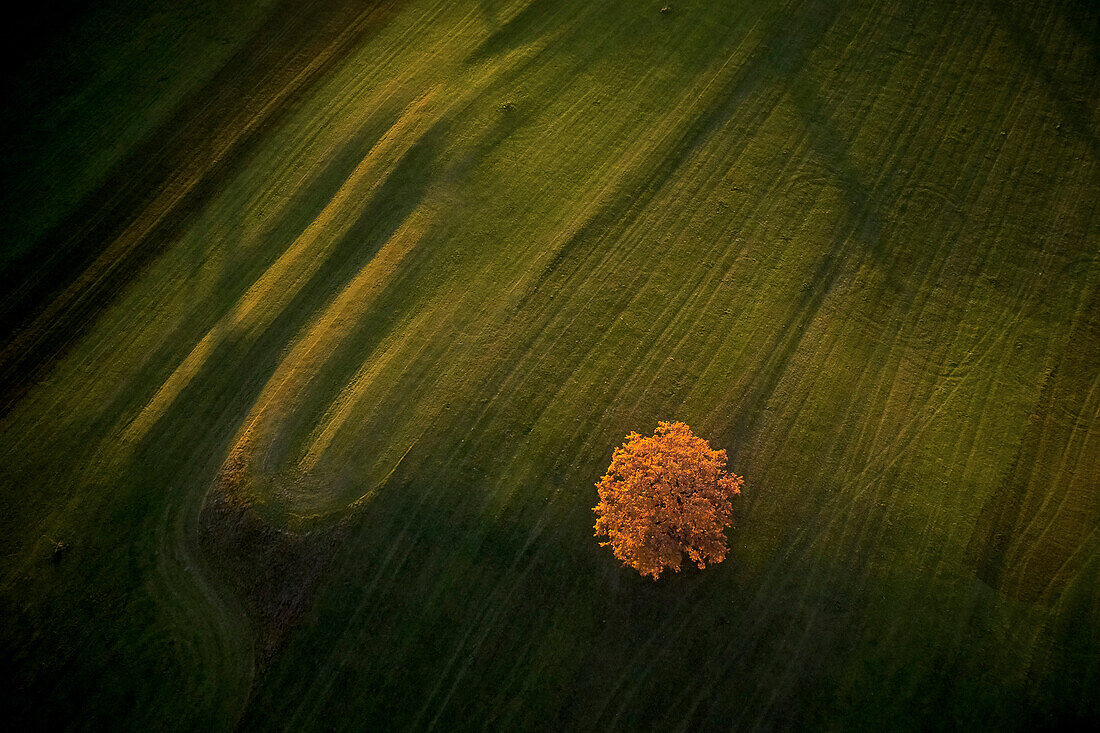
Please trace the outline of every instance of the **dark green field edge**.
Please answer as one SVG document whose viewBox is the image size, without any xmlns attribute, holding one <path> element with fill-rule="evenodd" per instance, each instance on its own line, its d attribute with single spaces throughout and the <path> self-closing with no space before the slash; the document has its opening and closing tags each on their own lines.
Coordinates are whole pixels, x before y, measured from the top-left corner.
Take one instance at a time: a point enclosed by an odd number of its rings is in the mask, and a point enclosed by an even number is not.
<svg viewBox="0 0 1100 733">
<path fill-rule="evenodd" d="M 280 5 L 250 39 L 205 86 L 183 102 L 178 113 L 114 169 L 107 182 L 88 198 L 72 216 L 10 267 L 0 304 L 0 416 L 6 413 L 35 381 L 38 375 L 73 342 L 113 298 L 184 226 L 280 123 L 299 100 L 355 47 L 382 28 L 401 4 L 398 0 L 317 0 L 305 3 L 288 0 Z M 162 211 L 153 211 L 153 224 L 108 262 L 96 261 L 105 249 L 163 197 L 183 189 Z"/>
</svg>

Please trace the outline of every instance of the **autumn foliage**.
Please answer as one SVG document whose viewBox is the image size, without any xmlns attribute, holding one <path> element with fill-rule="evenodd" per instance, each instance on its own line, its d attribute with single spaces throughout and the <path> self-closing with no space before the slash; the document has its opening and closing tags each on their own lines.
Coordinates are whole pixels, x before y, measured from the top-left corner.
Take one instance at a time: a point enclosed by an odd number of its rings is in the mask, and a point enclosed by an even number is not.
<svg viewBox="0 0 1100 733">
<path fill-rule="evenodd" d="M 721 562 L 727 555 L 725 530 L 731 523 L 731 498 L 741 493 L 744 479 L 726 471 L 727 457 L 725 450 L 712 450 L 706 440 L 698 437 L 683 422 L 660 422 L 654 435 L 647 438 L 632 432 L 615 452 L 609 470 L 596 485 L 601 499 L 594 509 L 597 515 L 595 536 L 610 538 L 600 546 L 610 545 L 616 557 L 642 574 L 658 578 L 665 567 L 679 571 L 684 554 L 701 568 Z"/>
</svg>

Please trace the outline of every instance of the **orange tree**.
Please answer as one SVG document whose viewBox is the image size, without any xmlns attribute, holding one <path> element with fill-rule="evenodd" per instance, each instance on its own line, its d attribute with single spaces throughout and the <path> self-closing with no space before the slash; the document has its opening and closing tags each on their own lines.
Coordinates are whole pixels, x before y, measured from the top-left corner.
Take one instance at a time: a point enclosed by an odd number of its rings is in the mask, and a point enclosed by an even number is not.
<svg viewBox="0 0 1100 733">
<path fill-rule="evenodd" d="M 607 472 L 596 485 L 600 500 L 594 509 L 597 515 L 595 536 L 610 538 L 600 546 L 610 545 L 616 557 L 642 574 L 657 578 L 666 567 L 679 571 L 684 554 L 700 568 L 721 562 L 727 554 L 725 530 L 731 523 L 731 498 L 740 494 L 744 479 L 726 471 L 727 457 L 725 450 L 713 450 L 684 423 L 661 421 L 653 436 L 645 437 L 632 432 L 615 452 Z"/>
</svg>

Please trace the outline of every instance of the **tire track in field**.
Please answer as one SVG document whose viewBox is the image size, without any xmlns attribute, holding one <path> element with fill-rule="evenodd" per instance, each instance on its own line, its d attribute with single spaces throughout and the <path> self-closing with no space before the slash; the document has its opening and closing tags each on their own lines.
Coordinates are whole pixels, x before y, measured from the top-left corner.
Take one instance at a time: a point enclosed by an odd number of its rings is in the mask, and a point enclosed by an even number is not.
<svg viewBox="0 0 1100 733">
<path fill-rule="evenodd" d="M 866 477 L 873 465 L 877 464 L 877 473 L 866 480 L 871 483 L 875 482 L 904 455 L 904 449 L 915 440 L 924 429 L 930 426 L 943 407 L 963 386 L 961 379 L 946 385 L 939 385 L 924 402 L 922 413 L 930 402 L 935 401 L 940 405 L 931 414 L 921 418 L 916 417 L 898 436 L 892 444 L 885 447 L 876 458 L 861 471 L 859 476 Z M 1011 326 L 1023 316 L 1029 302 L 1037 302 L 1037 282 L 1033 279 L 1028 281 L 1032 286 L 1017 297 L 1026 305 L 1011 314 L 1005 311 L 1001 322 L 994 328 L 988 327 L 969 351 L 966 363 L 970 368 L 991 357 L 995 348 L 1003 347 L 1008 335 L 1012 333 Z M 998 146 L 996 155 L 986 157 L 987 166 L 981 167 L 963 184 L 961 197 L 965 198 L 972 189 L 976 196 L 1006 196 L 1005 191 L 1018 177 L 1009 176 L 994 190 L 987 191 L 985 183 L 999 159 L 1002 146 Z M 994 247 L 981 248 L 979 257 L 969 263 L 968 271 L 976 273 L 984 271 L 985 265 L 993 255 Z M 1016 107 L 1017 94 L 1011 97 L 1006 108 L 1008 114 L 1012 114 Z M 1004 218 L 1003 214 L 1000 222 L 990 226 L 990 231 L 1003 230 Z M 990 384 L 995 383 L 1000 366 L 996 366 Z M 1026 158 L 1020 168 L 1030 170 L 1030 164 Z M 983 392 L 983 399 L 989 399 L 989 389 Z M 983 181 L 980 186 L 975 187 L 977 180 Z M 881 524 L 878 531 L 880 536 L 883 529 Z M 939 400 L 936 395 L 943 395 Z"/>
<path fill-rule="evenodd" d="M 542 283 L 567 261 L 575 262 L 573 273 L 584 266 L 586 257 L 594 251 L 603 237 L 593 235 L 613 229 L 621 222 L 638 220 L 650 206 L 664 184 L 685 161 L 734 118 L 748 100 L 758 102 L 752 109 L 758 125 L 780 101 L 782 93 L 770 88 L 802 64 L 824 33 L 822 19 L 833 18 L 840 8 L 838 0 L 803 0 L 808 8 L 784 5 L 762 20 L 765 25 L 753 56 L 726 79 L 726 69 L 721 68 L 710 84 L 720 83 L 718 90 L 704 89 L 700 96 L 711 101 L 676 137 L 657 150 L 654 156 L 638 167 L 638 172 L 587 222 L 561 246 L 556 248 L 554 256 L 543 266 L 526 298 L 536 294 Z M 525 299 L 518 304 L 521 309 Z"/>
<path fill-rule="evenodd" d="M 806 149 L 815 153 L 814 161 L 835 175 L 843 170 L 841 188 L 850 220 L 855 220 L 866 207 L 876 211 L 883 208 L 879 202 L 870 200 L 879 198 L 862 183 L 836 127 L 829 122 L 830 110 L 842 105 L 845 99 L 811 100 L 805 83 L 800 83 L 801 75 L 795 75 L 790 81 L 793 91 L 791 95 L 805 126 L 801 139 L 785 165 L 793 165 Z M 753 229 L 738 228 L 726 235 L 725 239 L 750 240 L 761 238 L 765 232 L 757 233 L 759 214 L 779 193 L 778 183 L 783 182 L 787 185 L 784 198 L 791 199 L 791 189 L 816 182 L 823 183 L 831 181 L 831 177 L 816 175 L 808 180 L 803 173 L 787 174 L 785 167 L 776 177 L 774 185 L 757 199 L 755 208 L 748 213 L 740 212 L 731 217 L 731 222 L 747 221 L 752 223 Z M 667 351 L 680 362 L 698 363 L 700 359 L 708 359 L 708 364 L 698 371 L 701 377 L 723 353 L 722 345 L 711 342 L 690 353 L 684 353 L 692 333 L 684 314 L 683 338 Z M 723 280 L 733 277 L 736 257 L 720 259 L 715 271 L 719 274 L 702 293 L 705 303 L 693 312 L 711 312 Z M 862 27 L 853 35 L 859 37 L 862 50 L 873 48 L 889 24 L 880 21 L 869 28 Z M 816 199 L 805 207 L 813 209 L 824 200 L 832 200 L 834 193 L 818 184 Z M 877 83 L 892 70 L 894 64 L 879 64 Z M 857 130 L 872 104 L 863 105 L 861 118 L 848 125 Z M 872 249 L 878 249 L 877 235 L 871 239 Z M 867 17 L 875 17 L 876 11 L 869 11 Z M 869 220 L 874 221 L 878 215 L 873 213 Z M 855 93 L 850 87 L 845 96 Z M 655 374 L 653 382 L 660 378 Z M 786 241 L 793 237 L 782 237 Z"/>
<path fill-rule="evenodd" d="M 886 170 L 876 187 L 884 187 L 883 211 L 895 211 L 912 185 L 903 180 L 897 185 L 893 185 L 903 174 L 908 179 L 919 178 L 921 174 L 931 170 L 931 160 L 924 158 L 914 168 L 898 169 L 907 160 L 904 153 L 911 146 L 908 141 L 904 147 L 895 146 L 886 150 L 884 162 L 877 168 Z M 904 287 L 900 282 L 891 285 L 900 295 L 893 310 L 909 313 L 916 306 L 919 319 L 929 297 L 923 285 L 935 278 L 947 261 L 940 256 L 941 248 L 939 241 L 918 263 L 923 265 L 924 280 L 919 287 Z M 890 359 L 890 355 L 902 342 L 903 320 L 894 319 L 891 338 L 884 332 L 872 361 L 861 371 L 853 387 L 853 394 L 858 394 L 866 380 L 872 375 L 880 375 L 884 364 Z M 923 76 L 927 81 L 921 85 L 921 95 L 904 109 L 921 108 L 925 106 L 922 101 L 932 88 L 938 88 L 936 80 L 944 68 L 950 66 L 950 59 L 942 57 L 944 39 L 941 38 L 940 50 L 927 54 Z M 900 121 L 901 132 L 896 135 L 900 140 L 911 141 L 915 127 L 921 120 L 919 115 L 909 115 Z M 899 361 L 885 379 L 881 377 L 875 390 L 876 395 L 889 384 L 892 395 Z M 849 471 L 865 451 L 858 449 L 850 453 Z M 857 446 L 863 442 L 870 421 L 858 421 L 864 426 L 856 440 Z M 851 401 L 847 415 L 864 406 L 858 401 Z M 894 239 L 896 223 L 893 219 L 889 231 L 880 233 Z M 870 321 L 867 327 L 884 331 L 884 325 Z M 988 41 L 988 30 L 978 44 L 981 48 Z M 951 197 L 941 192 L 936 195 L 949 202 Z M 876 312 L 882 302 L 882 295 L 874 304 Z M 973 54 L 971 65 L 976 66 L 978 56 Z M 946 236 L 940 241 L 947 241 L 952 237 Z M 952 93 L 952 97 L 958 98 L 960 94 Z M 876 430 L 881 430 L 881 420 Z"/>
<path fill-rule="evenodd" d="M 811 145 L 838 179 L 846 203 L 847 215 L 824 253 L 816 262 L 810 277 L 811 287 L 800 295 L 786 318 L 775 330 L 776 336 L 762 351 L 766 354 L 742 390 L 732 422 L 724 437 L 725 443 L 734 446 L 730 459 L 736 461 L 740 446 L 748 444 L 764 414 L 763 406 L 770 400 L 792 359 L 801 346 L 807 327 L 815 319 L 848 262 L 850 256 L 879 258 L 883 257 L 881 223 L 883 216 L 879 181 L 867 183 L 857 171 L 842 135 L 823 113 L 818 112 L 821 106 L 809 85 L 800 83 L 796 74 L 785 82 L 807 128 Z"/>
<path fill-rule="evenodd" d="M 1100 358 L 1100 326 L 1095 315 L 1100 312 L 1100 289 L 1085 300 L 1032 412 L 1015 459 L 1001 486 L 990 495 L 971 537 L 970 550 L 975 571 L 984 582 L 1022 600 L 1033 602 L 1058 591 L 1071 574 L 1066 568 L 1086 542 L 1090 531 L 1100 524 L 1100 498 L 1094 490 L 1100 480 L 1100 450 L 1094 439 L 1098 421 L 1096 393 Z M 1061 529 L 1055 536 L 1049 533 L 1054 525 Z M 1075 500 L 1071 508 L 1065 503 L 1072 496 Z"/>
<path fill-rule="evenodd" d="M 946 265 L 946 260 L 938 255 L 943 243 L 937 243 L 927 258 L 930 264 L 924 270 L 924 281 L 918 289 L 910 287 L 903 292 L 903 299 L 899 301 L 898 308 L 904 312 L 910 311 L 915 306 L 919 307 L 914 320 L 920 320 L 928 301 L 928 295 L 924 292 L 924 284 L 935 278 Z M 910 143 L 913 131 L 918 119 L 911 116 L 904 124 L 902 133 L 897 136 L 906 141 L 905 145 L 892 147 L 887 161 L 878 167 L 885 171 L 880 180 L 894 177 L 892 172 L 903 157 L 902 152 Z M 891 346 L 878 349 L 884 359 L 902 343 L 902 321 L 895 320 Z M 936 71 L 926 84 L 921 86 L 925 90 L 938 87 L 935 81 L 940 71 Z M 941 70 L 946 66 L 950 66 L 949 59 L 941 59 L 938 54 L 930 55 L 943 63 L 937 64 L 936 69 Z M 878 373 L 878 369 L 869 368 L 861 372 L 860 383 L 870 374 Z M 892 198 L 891 210 L 905 190 L 899 188 Z M 872 444 L 877 441 L 877 432 L 881 431 L 883 424 L 880 419 Z M 891 383 L 891 392 L 897 385 L 892 381 L 880 380 L 880 385 Z M 851 457 L 854 462 L 864 451 L 858 451 Z M 970 188 L 974 181 L 973 176 L 963 189 Z M 979 41 L 978 45 L 982 46 L 985 41 Z M 915 106 L 925 106 L 922 102 Z M 936 262 L 940 262 L 937 270 Z M 958 96 L 953 91 L 952 96 Z M 984 38 L 988 39 L 988 32 Z M 976 57 L 973 63 L 977 63 Z"/>
<path fill-rule="evenodd" d="M 917 409 L 913 404 L 914 394 L 910 394 L 905 409 L 917 414 L 891 442 L 878 451 L 874 459 L 859 469 L 858 477 L 865 477 L 872 466 L 878 464 L 879 471 L 870 482 L 875 482 L 904 455 L 904 449 L 919 437 L 946 403 L 962 386 L 962 377 L 958 379 L 939 380 Z M 941 245 L 934 248 L 921 287 L 907 291 L 912 294 L 908 300 L 905 310 L 917 309 L 913 322 L 918 325 L 924 318 L 924 313 L 930 302 L 930 292 L 926 292 L 925 284 L 939 278 L 956 252 L 949 251 L 943 258 L 939 256 Z M 854 474 L 858 460 L 876 445 L 885 426 L 890 403 L 898 386 L 896 377 L 897 369 L 909 359 L 903 355 L 889 381 L 880 380 L 880 386 L 890 384 L 880 419 L 876 424 L 866 448 L 852 452 L 847 471 Z M 988 328 L 970 348 L 968 366 L 973 366 L 991 356 L 992 349 L 1003 343 L 1009 323 L 1002 323 L 1000 328 Z M 978 168 L 973 176 L 954 189 L 964 198 L 980 178 L 983 182 L 977 189 L 978 193 L 984 193 L 984 180 L 996 162 L 997 156 L 986 158 L 987 166 Z M 879 350 L 883 360 L 887 360 L 891 351 L 908 342 L 902 340 L 902 322 L 896 321 L 891 348 Z M 984 263 L 991 255 L 992 247 L 981 248 L 975 265 L 972 261 L 967 267 L 972 271 L 981 271 Z M 861 523 L 861 536 L 871 520 L 877 522 L 880 535 L 884 528 L 883 519 L 865 515 Z M 990 34 L 987 28 L 983 38 L 977 43 L 981 49 L 987 46 Z M 929 417 L 921 418 L 933 401 L 939 405 Z M 1014 323 L 1020 314 L 1006 312 L 1003 317 Z M 859 439 L 862 444 L 869 421 L 863 421 L 864 427 Z M 945 342 L 942 348 L 945 354 L 953 342 Z M 863 374 L 878 373 L 879 369 L 868 369 Z M 933 355 L 928 358 L 929 364 L 937 359 Z M 975 64 L 981 54 L 973 54 Z M 860 547 L 874 546 L 865 542 Z M 951 96 L 959 96 L 956 89 Z M 937 401 L 937 395 L 946 395 Z M 974 351 L 983 346 L 977 355 Z M 965 251 L 960 256 L 968 256 Z M 920 297 L 913 298 L 918 292 Z"/>
</svg>

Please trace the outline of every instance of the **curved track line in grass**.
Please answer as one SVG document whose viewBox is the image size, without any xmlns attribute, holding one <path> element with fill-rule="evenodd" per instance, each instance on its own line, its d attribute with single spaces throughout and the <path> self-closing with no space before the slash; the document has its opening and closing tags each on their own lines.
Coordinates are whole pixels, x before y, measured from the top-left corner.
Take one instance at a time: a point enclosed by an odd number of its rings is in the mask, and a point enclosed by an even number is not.
<svg viewBox="0 0 1100 733">
<path fill-rule="evenodd" d="M 1054 506 L 1054 498 L 1048 495 L 1044 498 L 1035 515 L 1023 528 L 1020 535 L 1034 534 L 1035 538 L 1030 544 L 1030 548 L 1023 553 L 1018 562 L 1017 576 L 1026 577 L 1030 565 L 1039 552 L 1041 544 L 1061 545 L 1070 532 L 1059 532 L 1055 540 L 1046 541 L 1059 516 L 1066 513 L 1067 501 L 1074 494 L 1071 490 L 1073 481 L 1078 474 L 1078 468 L 1089 459 L 1100 455 L 1098 449 L 1088 450 L 1100 412 L 1100 401 L 1091 416 L 1084 417 L 1090 423 L 1082 426 L 1081 419 L 1085 412 L 1073 419 L 1073 427 L 1061 453 L 1058 468 L 1053 474 L 1068 485 Z M 1083 410 L 1087 410 L 1089 405 L 1100 392 L 1100 374 L 1098 374 L 1083 400 Z M 1086 499 L 1093 499 L 1091 491 L 1095 487 L 1088 479 L 1097 477 L 1097 471 L 1087 471 L 1080 494 Z M 1037 519 L 1042 514 L 1052 515 L 1050 521 L 1038 531 L 1031 531 Z M 1056 585 L 1059 578 L 1056 572 L 1049 576 L 1048 587 Z M 1076 443 L 1076 450 L 1071 460 L 1070 453 Z M 1081 550 L 1081 544 L 1071 554 L 1075 554 Z M 1081 509 L 1074 514 L 1086 514 Z M 1061 565 L 1070 562 L 1068 557 Z M 1075 502 L 1074 508 L 1081 502 Z"/>
<path fill-rule="evenodd" d="M 998 331 L 992 329 L 986 330 L 986 336 L 990 336 L 993 333 Z M 900 330 L 895 335 L 895 341 L 897 341 L 897 336 L 900 336 Z M 881 419 L 878 425 L 881 426 L 882 424 Z M 877 442 L 877 438 L 876 440 L 872 442 Z M 985 336 L 981 337 L 985 339 Z M 923 293 L 923 287 L 922 290 Z"/>
<path fill-rule="evenodd" d="M 878 208 L 872 193 L 880 188 L 884 174 L 879 176 L 879 180 L 869 186 L 859 183 L 850 172 L 845 174 L 850 196 L 853 186 L 857 190 L 855 201 L 849 211 L 849 220 L 845 225 L 846 229 L 838 234 L 831 253 L 826 254 L 821 263 L 825 275 L 811 292 L 810 302 L 820 303 L 840 273 L 844 258 L 841 252 L 847 249 L 853 240 L 868 245 L 872 251 L 881 247 L 881 232 L 869 231 L 866 223 L 880 217 L 873 209 Z M 753 422 L 761 412 L 760 405 L 764 394 L 771 394 L 783 369 L 765 364 L 757 371 L 757 376 L 771 374 L 772 385 L 766 380 L 755 389 L 760 393 L 742 405 L 738 412 L 739 421 L 731 431 L 733 435 L 743 438 L 753 431 Z M 793 355 L 809 318 L 806 314 L 814 312 L 817 308 L 802 311 L 798 322 L 790 322 L 778 330 L 778 334 L 787 334 L 788 345 L 777 353 Z M 826 146 L 825 157 L 833 159 L 835 168 L 838 156 Z M 891 157 L 899 154 L 896 145 L 890 152 Z M 880 170 L 889 170 L 892 166 L 888 163 Z M 833 132 L 833 149 L 838 136 Z M 909 137 L 902 134 L 901 139 L 905 141 Z M 820 121 L 814 126 L 822 127 Z M 800 326 L 796 332 L 794 325 Z M 925 89 L 933 87 L 930 83 Z M 803 97 L 808 92 L 803 90 Z"/>
<path fill-rule="evenodd" d="M 274 438 L 273 432 L 279 429 L 278 423 L 293 409 L 307 382 L 315 377 L 337 342 L 347 337 L 357 320 L 377 299 L 380 287 L 421 239 L 430 225 L 430 219 L 413 213 L 333 300 L 331 304 L 310 323 L 301 337 L 291 345 L 245 420 L 234 450 L 243 459 L 252 452 L 255 443 L 265 444 Z M 315 463 L 319 447 L 310 447 L 302 457 L 300 465 L 305 468 Z M 405 343 L 416 331 L 415 319 L 403 327 L 404 335 L 398 337 L 397 343 Z M 337 402 L 346 403 L 347 394 L 336 398 Z M 338 412 L 325 421 L 340 420 Z M 392 349 L 386 349 L 384 353 L 392 353 Z"/>
<path fill-rule="evenodd" d="M 937 408 L 920 423 L 915 417 L 895 438 L 892 442 L 880 451 L 879 457 L 892 453 L 894 457 L 882 465 L 879 475 L 901 457 L 903 452 L 935 418 L 948 402 L 961 388 L 964 380 L 959 380 L 949 387 L 938 384 L 934 393 L 926 400 L 925 405 L 936 402 Z M 1011 332 L 1007 323 L 1001 328 L 989 328 L 979 338 L 979 342 L 968 352 L 968 358 L 977 350 L 979 355 L 969 359 L 971 366 L 979 364 L 990 356 L 995 348 L 1003 346 Z M 868 471 L 877 461 L 872 459 L 856 477 L 857 481 L 866 476 Z M 1018 321 L 1020 314 L 1018 310 L 1011 318 L 1012 322 Z M 1034 279 L 1031 283 L 1032 291 L 1039 286 Z M 944 391 L 942 398 L 937 400 L 936 395 Z M 980 348 L 985 341 L 989 342 L 984 348 Z M 1030 300 L 1025 297 L 1023 302 Z"/>
<path fill-rule="evenodd" d="M 1002 330 L 994 329 L 987 329 L 983 335 L 980 340 L 984 340 L 986 336 L 990 335 L 994 333 L 1003 333 L 1004 329 L 1007 329 L 1007 325 L 1002 324 L 1003 326 Z M 974 355 L 974 351 L 972 348 L 967 358 L 972 359 Z M 1017 313 L 1013 320 L 1019 317 L 1019 314 Z M 955 376 L 958 376 L 957 370 L 952 370 L 955 371 Z M 961 364 L 960 363 L 959 368 L 961 368 L 965 365 Z"/>
<path fill-rule="evenodd" d="M 1093 408 L 1100 385 L 1100 377 L 1087 371 L 1089 351 L 1079 351 L 1094 341 L 1095 324 L 1090 323 L 1097 298 L 1082 296 L 1075 325 L 1065 336 L 1061 359 L 1054 364 L 1034 408 L 1030 424 L 1024 433 L 1013 465 L 1000 491 L 994 492 L 984 508 L 970 545 L 978 575 L 991 584 L 1024 599 L 1046 598 L 1061 587 L 1066 579 L 1063 571 L 1088 543 L 1087 524 L 1100 515 L 1100 506 L 1089 492 L 1096 475 L 1096 447 L 1090 448 L 1100 408 Z M 1058 564 L 1058 572 L 1028 572 L 1037 559 Z M 1049 538 L 1053 527 L 1060 522 L 1062 529 L 1054 539 Z M 1073 512 L 1067 511 L 1067 500 L 1077 495 Z"/>
<path fill-rule="evenodd" d="M 181 638 L 193 637 L 208 646 L 200 652 L 203 667 L 216 688 L 207 693 L 234 691 L 226 697 L 231 701 L 227 712 L 226 727 L 232 727 L 242 714 L 256 672 L 254 659 L 253 634 L 243 609 L 236 605 L 226 583 L 214 583 L 212 571 L 195 552 L 198 544 L 193 535 L 192 519 L 197 516 L 205 491 L 200 489 L 185 493 L 182 506 L 168 509 L 159 530 L 156 574 L 150 585 L 150 593 L 159 600 L 166 613 L 179 615 L 183 620 L 177 628 Z M 188 591 L 200 598 L 188 597 Z"/>
</svg>

